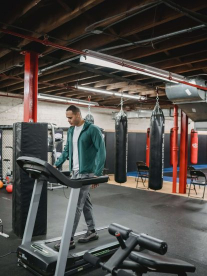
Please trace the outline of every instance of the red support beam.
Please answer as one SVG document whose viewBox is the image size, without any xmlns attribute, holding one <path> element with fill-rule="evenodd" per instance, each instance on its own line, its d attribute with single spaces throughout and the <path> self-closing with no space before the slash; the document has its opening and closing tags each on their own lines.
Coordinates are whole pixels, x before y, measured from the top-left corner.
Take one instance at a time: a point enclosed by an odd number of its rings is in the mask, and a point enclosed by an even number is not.
<svg viewBox="0 0 207 276">
<path fill-rule="evenodd" d="M 186 116 L 186 130 L 185 141 L 186 139 L 185 144 L 186 144 L 185 159 L 185 177 L 184 182 L 185 184 L 184 189 L 184 193 L 186 193 L 187 179 L 187 174 L 188 158 L 188 116 Z"/>
<path fill-rule="evenodd" d="M 37 122 L 37 110 L 38 90 L 38 54 L 33 52 L 26 52 L 25 55 L 25 64 L 24 85 L 24 122 Z"/>
<path fill-rule="evenodd" d="M 177 181 L 177 173 L 178 155 L 178 108 L 175 104 L 174 109 L 174 120 L 173 137 L 173 180 L 172 193 L 176 193 Z"/>
<path fill-rule="evenodd" d="M 185 194 L 186 193 L 187 175 L 187 160 L 188 152 L 187 154 L 188 148 L 188 118 L 186 114 L 182 111 L 181 114 L 181 128 L 180 147 L 180 163 L 179 182 L 179 193 Z"/>
</svg>

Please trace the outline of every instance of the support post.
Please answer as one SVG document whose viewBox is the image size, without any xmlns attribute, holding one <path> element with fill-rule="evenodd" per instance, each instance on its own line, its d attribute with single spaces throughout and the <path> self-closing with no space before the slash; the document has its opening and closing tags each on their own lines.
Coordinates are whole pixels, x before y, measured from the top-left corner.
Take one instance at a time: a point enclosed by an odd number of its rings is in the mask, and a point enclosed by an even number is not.
<svg viewBox="0 0 207 276">
<path fill-rule="evenodd" d="M 173 180 L 172 193 L 176 193 L 177 181 L 177 173 L 178 155 L 178 108 L 176 104 L 174 107 L 174 120 L 173 137 Z"/>
<path fill-rule="evenodd" d="M 38 54 L 33 52 L 26 52 L 25 55 L 25 64 L 24 85 L 24 122 L 37 122 L 37 107 L 38 87 Z"/>
<path fill-rule="evenodd" d="M 181 128 L 180 147 L 180 163 L 179 182 L 179 193 L 185 194 L 186 193 L 187 169 L 187 165 L 188 159 L 187 161 L 188 142 L 188 117 L 182 110 L 181 115 Z"/>
</svg>

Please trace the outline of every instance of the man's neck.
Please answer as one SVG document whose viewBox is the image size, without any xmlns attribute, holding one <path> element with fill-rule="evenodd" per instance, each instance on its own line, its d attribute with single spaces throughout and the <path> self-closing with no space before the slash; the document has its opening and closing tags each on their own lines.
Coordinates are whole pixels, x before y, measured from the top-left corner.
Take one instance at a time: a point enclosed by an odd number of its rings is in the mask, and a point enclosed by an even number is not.
<svg viewBox="0 0 207 276">
<path fill-rule="evenodd" d="M 78 125 L 75 126 L 79 127 L 82 126 L 84 124 L 84 120 L 82 119 Z"/>
</svg>

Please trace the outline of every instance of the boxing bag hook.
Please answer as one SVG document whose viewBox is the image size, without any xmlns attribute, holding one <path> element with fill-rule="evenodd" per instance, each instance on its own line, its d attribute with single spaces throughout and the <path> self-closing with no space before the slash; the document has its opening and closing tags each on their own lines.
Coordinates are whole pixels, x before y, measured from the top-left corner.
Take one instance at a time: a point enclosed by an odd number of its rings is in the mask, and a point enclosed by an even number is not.
<svg viewBox="0 0 207 276">
<path fill-rule="evenodd" d="M 91 113 L 91 107 L 90 103 L 91 99 L 91 95 L 89 95 L 88 98 L 89 103 L 88 107 L 88 111 L 90 115 Z"/>
</svg>

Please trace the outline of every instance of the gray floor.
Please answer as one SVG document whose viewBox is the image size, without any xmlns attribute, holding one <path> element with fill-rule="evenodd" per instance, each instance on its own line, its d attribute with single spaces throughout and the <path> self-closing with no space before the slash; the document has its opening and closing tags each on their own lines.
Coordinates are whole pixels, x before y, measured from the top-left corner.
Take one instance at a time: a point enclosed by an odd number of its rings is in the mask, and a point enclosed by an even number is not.
<svg viewBox="0 0 207 276">
<path fill-rule="evenodd" d="M 155 192 L 151 192 L 128 188 L 119 186 L 103 184 L 96 189 L 91 191 L 92 200 L 93 204 L 97 227 L 103 226 L 115 222 L 130 227 L 135 231 L 141 233 L 146 233 L 161 239 L 168 243 L 168 256 L 178 258 L 190 262 L 196 266 L 196 271 L 193 275 L 206 276 L 207 266 L 207 206 L 207 202 L 195 199 L 190 199 L 182 197 Z M 48 191 L 48 227 L 47 236 L 42 238 L 52 238 L 61 235 L 68 199 L 64 196 L 69 196 L 69 189 L 58 189 L 60 190 Z M 0 236 L 0 255 L 2 256 L 8 252 L 15 251 L 21 240 L 14 235 L 12 231 L 11 204 L 12 202 L 12 196 L 6 193 L 5 190 L 0 190 L 0 216 L 3 220 L 5 232 L 9 234 L 10 238 L 6 239 Z M 14 253 L 0 259 L 0 275 L 32 275 L 31 273 L 17 266 L 16 254 Z M 82 216 L 77 231 L 87 229 Z M 90 272 L 90 276 L 101 275 L 106 275 L 101 270 Z M 87 272 L 78 275 L 89 275 Z M 150 274 L 154 276 L 159 274 Z"/>
</svg>

